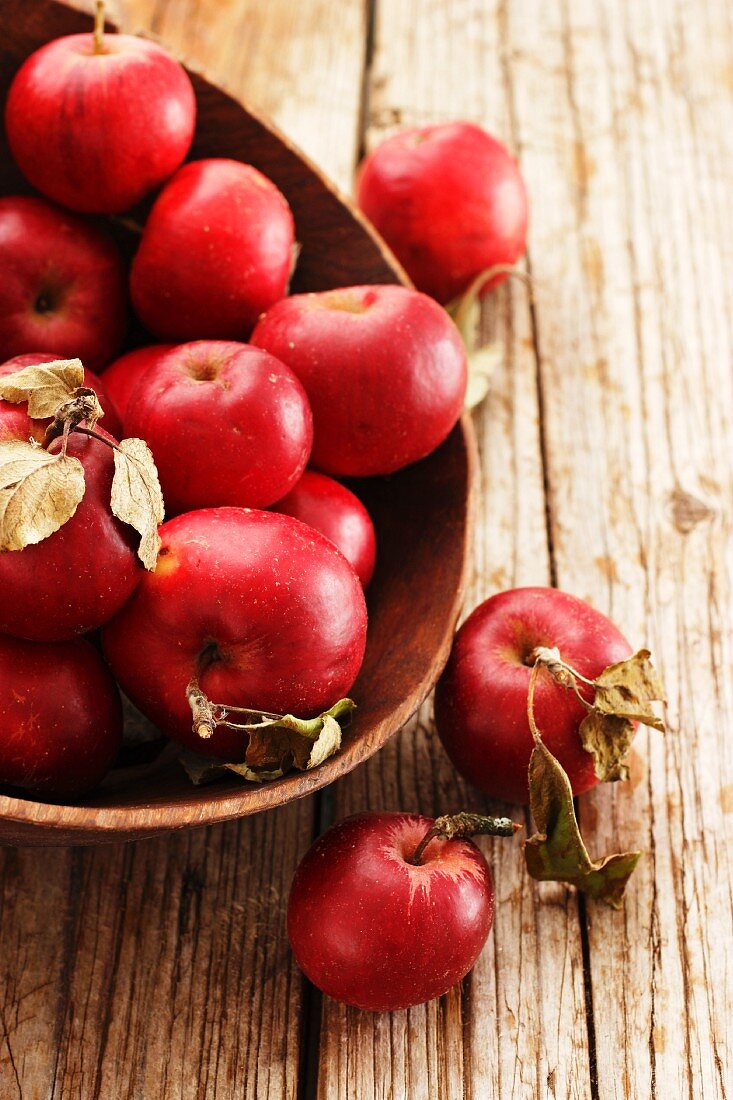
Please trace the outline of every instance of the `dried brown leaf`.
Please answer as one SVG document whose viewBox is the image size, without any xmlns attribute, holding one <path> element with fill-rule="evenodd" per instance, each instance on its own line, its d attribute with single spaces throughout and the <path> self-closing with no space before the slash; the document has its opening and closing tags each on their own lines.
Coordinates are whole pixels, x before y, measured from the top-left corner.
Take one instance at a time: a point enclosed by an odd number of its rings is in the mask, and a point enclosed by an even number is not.
<svg viewBox="0 0 733 1100">
<path fill-rule="evenodd" d="M 530 876 L 541 881 L 558 881 L 570 884 L 595 899 L 604 901 L 616 909 L 620 907 L 626 885 L 640 857 L 640 852 L 612 854 L 596 861 L 591 860 L 581 836 L 574 808 L 572 790 L 567 774 L 557 760 L 541 742 L 534 748 L 529 767 L 530 806 L 537 832 L 525 842 L 524 849 L 526 865 Z"/>
<path fill-rule="evenodd" d="M 649 650 L 643 649 L 628 658 L 606 668 L 594 681 L 595 694 L 594 706 L 599 712 L 643 723 L 664 733 L 664 721 L 655 713 L 651 703 L 665 701 L 665 691 L 660 678 L 652 663 Z"/>
<path fill-rule="evenodd" d="M 72 517 L 84 495 L 85 483 L 83 466 L 78 459 L 60 454 L 52 455 L 36 445 L 22 441 L 0 442 L 0 550 L 21 550 L 26 546 L 35 544 L 50 536 Z"/>
<path fill-rule="evenodd" d="M 18 371 L 0 378 L 0 398 L 16 404 L 28 402 L 28 415 L 35 419 L 43 419 L 54 416 L 58 408 L 72 399 L 77 389 L 83 385 L 84 377 L 84 369 L 80 359 L 69 359 L 28 366 Z"/>
<path fill-rule="evenodd" d="M 122 441 L 114 450 L 115 473 L 113 479 L 111 497 L 111 508 L 117 518 L 133 527 L 141 535 L 138 556 L 147 570 L 151 571 L 155 569 L 161 542 L 158 532 L 158 526 L 164 519 L 164 504 L 156 467 L 151 451 L 142 439 L 130 438 Z"/>
</svg>

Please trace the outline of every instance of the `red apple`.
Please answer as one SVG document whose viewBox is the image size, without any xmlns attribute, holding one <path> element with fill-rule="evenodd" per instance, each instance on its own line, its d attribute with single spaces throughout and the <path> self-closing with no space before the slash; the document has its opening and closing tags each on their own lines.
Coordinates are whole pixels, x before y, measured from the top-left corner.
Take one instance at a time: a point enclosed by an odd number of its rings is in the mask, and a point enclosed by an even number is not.
<svg viewBox="0 0 733 1100">
<path fill-rule="evenodd" d="M 94 647 L 84 639 L 55 643 L 34 643 L 0 635 L 0 782 L 41 794 L 64 798 L 83 794 L 97 785 L 114 761 L 121 746 L 122 712 L 120 697 L 113 679 Z"/>
<path fill-rule="evenodd" d="M 134 596 L 103 632 L 103 645 L 113 671 L 131 701 L 168 735 L 198 751 L 234 762 L 243 760 L 246 744 L 240 731 L 219 727 L 207 741 L 193 732 L 186 688 L 194 676 L 211 701 L 306 717 L 330 707 L 350 690 L 362 662 L 366 635 L 366 611 L 362 588 L 351 566 L 324 536 L 290 517 L 238 508 L 217 508 L 188 513 L 165 523 L 160 529 L 162 544 L 155 573 L 146 573 Z"/>
<path fill-rule="evenodd" d="M 130 396 L 150 366 L 172 349 L 173 345 L 163 344 L 156 344 L 135 349 L 116 359 L 105 368 L 102 384 L 107 396 L 114 406 L 119 417 L 124 421 Z"/>
<path fill-rule="evenodd" d="M 94 35 L 90 33 L 61 37 L 45 44 L 25 61 L 12 82 L 4 113 L 10 150 L 25 176 L 36 189 L 69 209 L 90 213 L 119 213 L 130 208 L 159 185 L 181 164 L 191 145 L 195 124 L 195 99 L 190 80 L 181 65 L 153 41 L 126 35 Z"/>
<path fill-rule="evenodd" d="M 122 424 L 115 408 L 110 399 L 105 386 L 97 375 L 85 368 L 83 385 L 94 390 L 98 397 L 104 413 L 103 426 L 108 433 L 118 439 L 121 439 Z M 16 356 L 0 365 L 0 377 L 19 371 L 28 366 L 50 362 L 64 358 L 63 356 L 46 352 L 32 352 Z M 34 429 L 33 434 L 40 441 L 43 435 Z M 50 421 L 42 421 L 38 424 L 46 424 Z M 25 405 L 20 409 L 24 413 Z"/>
<path fill-rule="evenodd" d="M 528 205 L 524 183 L 517 163 L 503 145 L 477 126 L 463 121 L 404 130 L 383 141 L 362 163 L 357 180 L 357 202 L 396 254 L 417 287 L 445 304 L 461 294 L 481 272 L 497 265 L 514 265 L 525 251 L 528 215 Z"/>
<path fill-rule="evenodd" d="M 480 604 L 458 631 L 446 669 L 439 680 L 435 698 L 435 717 L 440 737 L 455 767 L 469 782 L 495 797 L 519 804 L 529 801 L 527 770 L 534 743 L 527 720 L 527 697 L 535 647 L 557 647 L 563 660 L 591 680 L 608 666 L 631 655 L 630 644 L 608 618 L 578 598 L 552 588 L 528 587 L 503 592 Z M 577 795 L 597 784 L 593 758 L 582 746 L 578 730 L 587 711 L 571 691 L 557 684 L 547 673 L 537 679 L 534 702 L 535 719 L 544 743 L 564 768 Z"/>
<path fill-rule="evenodd" d="M 206 159 L 188 163 L 178 170 L 161 192 L 150 213 L 131 271 L 131 291 L 134 308 L 145 326 L 160 339 L 175 341 L 209 338 L 245 339 L 261 313 L 286 294 L 294 256 L 294 223 L 288 203 L 275 185 L 252 166 L 228 159 Z"/>
<path fill-rule="evenodd" d="M 33 351 L 52 351 L 64 358 L 80 358 L 84 364 L 95 370 L 110 360 L 119 347 L 124 333 L 126 314 L 125 278 L 121 259 L 111 239 L 92 223 L 61 210 L 38 198 L 27 196 L 0 196 L 0 360 Z"/>
<path fill-rule="evenodd" d="M 211 506 L 266 507 L 282 497 L 298 482 L 310 454 L 313 433 L 311 412 L 304 389 L 291 370 L 268 353 L 245 344 L 220 341 L 201 341 L 180 345 L 155 360 L 131 396 L 125 419 L 126 434 L 146 439 L 153 452 L 169 514 Z"/>
<path fill-rule="evenodd" d="M 295 874 L 288 903 L 287 932 L 296 960 L 307 977 L 328 996 L 365 1010 L 384 1011 L 409 1007 L 442 995 L 469 972 L 486 941 L 493 921 L 493 887 L 490 871 L 480 850 L 469 839 L 431 839 L 417 866 L 413 861 L 415 850 L 433 824 L 433 819 L 412 814 L 367 812 L 355 815 L 328 829 L 307 852 Z"/>
<path fill-rule="evenodd" d="M 467 373 L 465 349 L 458 332 L 447 314 L 429 297 L 401 286 L 362 286 L 289 297 L 274 305 L 259 322 L 250 340 L 289 365 L 302 382 L 310 400 L 314 419 L 313 466 L 335 476 L 361 476 L 391 473 L 429 454 L 446 438 L 460 416 L 465 396 Z"/>
<path fill-rule="evenodd" d="M 132 592 L 143 571 L 136 557 L 136 537 L 132 529 L 114 518 L 109 507 L 114 465 L 112 451 L 101 442 L 73 433 L 68 442 L 68 454 L 79 459 L 84 467 L 86 491 L 72 518 L 47 539 L 19 550 L 0 552 L 0 631 L 36 641 L 60 641 L 99 627 L 116 613 Z M 43 439 L 45 422 L 30 420 L 23 406 L 0 401 L 0 441 Z M 58 450 L 62 441 L 58 438 L 48 448 L 53 454 Z M 102 421 L 96 429 L 102 434 Z"/>
<path fill-rule="evenodd" d="M 273 506 L 272 510 L 298 519 L 319 531 L 332 541 L 352 565 L 364 587 L 368 585 L 373 575 L 376 553 L 376 538 L 373 524 L 367 510 L 355 494 L 338 482 L 329 477 L 311 470 L 306 470 L 294 488 Z"/>
</svg>

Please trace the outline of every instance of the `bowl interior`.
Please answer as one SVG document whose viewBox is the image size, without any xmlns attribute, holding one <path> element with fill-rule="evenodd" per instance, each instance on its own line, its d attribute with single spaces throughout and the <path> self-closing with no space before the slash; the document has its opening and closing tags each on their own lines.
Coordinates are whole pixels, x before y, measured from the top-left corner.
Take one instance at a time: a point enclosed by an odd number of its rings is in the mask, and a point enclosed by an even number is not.
<svg viewBox="0 0 733 1100">
<path fill-rule="evenodd" d="M 376 751 L 402 725 L 430 690 L 445 662 L 461 602 L 467 567 L 474 458 L 471 422 L 466 417 L 431 457 L 393 476 L 351 484 L 371 512 L 378 534 L 378 565 L 368 596 L 370 618 L 366 658 L 352 694 L 359 705 L 340 752 L 311 773 L 294 773 L 268 784 L 251 785 L 234 776 L 209 786 L 193 788 L 171 749 L 164 749 L 145 765 L 114 770 L 96 794 L 75 804 L 44 803 L 0 792 L 0 840 L 13 843 L 89 843 L 149 835 L 161 831 L 222 820 L 276 806 L 327 784 Z M 191 72 L 198 102 L 198 124 L 191 157 L 226 156 L 254 164 L 281 188 L 293 208 L 301 251 L 293 283 L 294 292 L 365 283 L 395 283 L 405 278 L 398 264 L 358 213 L 286 139 L 267 123 L 197 73 Z M 89 30 L 89 16 L 57 0 L 6 0 L 0 11 L 0 98 L 3 102 L 12 76 L 27 55 L 54 36 Z M 28 191 L 0 136 L 0 195 Z"/>
</svg>

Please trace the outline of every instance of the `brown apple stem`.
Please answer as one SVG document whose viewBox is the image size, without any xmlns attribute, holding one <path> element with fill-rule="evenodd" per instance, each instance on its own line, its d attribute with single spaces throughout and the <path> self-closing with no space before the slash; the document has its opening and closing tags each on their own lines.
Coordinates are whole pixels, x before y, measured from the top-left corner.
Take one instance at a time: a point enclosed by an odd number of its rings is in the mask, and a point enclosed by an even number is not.
<svg viewBox="0 0 733 1100">
<path fill-rule="evenodd" d="M 104 436 L 92 429 L 77 425 L 72 428 L 76 432 L 90 437 L 99 441 L 114 450 L 119 450 L 118 445 L 111 439 Z"/>
<path fill-rule="evenodd" d="M 62 433 L 61 454 L 65 459 L 67 453 L 68 441 L 71 428 L 71 423 L 67 420 L 63 425 Z"/>
<path fill-rule="evenodd" d="M 578 699 L 586 709 L 591 710 L 593 705 L 587 701 L 578 688 L 578 681 L 591 688 L 595 688 L 594 682 L 584 676 L 562 659 L 559 649 L 539 646 L 534 649 L 530 658 L 534 668 L 538 665 L 545 667 L 557 683 L 564 687 L 572 690 Z"/>
<path fill-rule="evenodd" d="M 104 9 L 105 5 L 104 0 L 96 0 L 93 35 L 93 52 L 98 55 L 106 53 L 106 49 L 104 43 L 104 37 L 105 15 Z"/>
<path fill-rule="evenodd" d="M 507 837 L 514 835 L 522 826 L 508 818 L 496 817 L 464 812 L 438 817 L 417 846 L 409 862 L 419 866 L 425 849 L 434 838 L 446 839 L 465 838 L 480 834 Z"/>
<path fill-rule="evenodd" d="M 454 322 L 464 338 L 464 342 L 468 343 L 473 334 L 468 332 L 469 318 L 472 306 L 486 284 L 498 275 L 505 274 L 513 278 L 517 278 L 529 287 L 531 299 L 533 282 L 529 274 L 516 266 L 504 264 L 497 264 L 479 273 L 460 297 L 450 304 L 448 308 L 453 317 Z"/>
<path fill-rule="evenodd" d="M 187 698 L 192 714 L 192 728 L 194 733 L 205 739 L 211 738 L 218 724 L 211 704 L 199 685 L 198 680 L 194 677 L 189 683 L 186 690 Z"/>
<path fill-rule="evenodd" d="M 533 665 L 531 671 L 527 699 L 527 715 L 530 731 L 537 746 L 543 742 L 537 726 L 534 713 L 534 697 L 536 684 L 539 672 L 543 665 L 537 660 Z"/>
</svg>

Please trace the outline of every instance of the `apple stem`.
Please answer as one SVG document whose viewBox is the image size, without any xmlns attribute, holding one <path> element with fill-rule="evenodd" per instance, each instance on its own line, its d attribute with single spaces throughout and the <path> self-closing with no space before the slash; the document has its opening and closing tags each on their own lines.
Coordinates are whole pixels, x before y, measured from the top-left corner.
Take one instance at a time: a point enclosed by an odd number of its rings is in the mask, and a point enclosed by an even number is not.
<svg viewBox="0 0 733 1100">
<path fill-rule="evenodd" d="M 534 712 L 534 697 L 536 684 L 539 672 L 543 666 L 538 660 L 533 665 L 531 671 L 527 699 L 527 715 L 530 731 L 537 746 L 543 743 L 536 722 Z"/>
<path fill-rule="evenodd" d="M 556 682 L 562 686 L 571 689 L 585 708 L 591 710 L 593 705 L 587 701 L 578 688 L 578 681 L 595 690 L 595 683 L 584 676 L 562 659 L 558 649 L 540 646 L 534 649 L 531 655 L 533 667 L 541 666 L 546 668 Z"/>
<path fill-rule="evenodd" d="M 201 689 L 195 676 L 187 685 L 186 694 L 193 718 L 192 726 L 194 733 L 205 739 L 211 738 L 218 724 L 209 700 Z"/>
<path fill-rule="evenodd" d="M 500 274 L 506 274 L 523 282 L 530 288 L 530 299 L 532 295 L 533 278 L 525 271 L 515 266 L 504 264 L 497 264 L 479 273 L 460 297 L 456 299 L 447 307 L 467 346 L 472 346 L 474 334 L 471 330 L 471 323 L 472 307 L 477 300 L 485 284 Z"/>
<path fill-rule="evenodd" d="M 409 861 L 411 864 L 419 866 L 426 848 L 433 839 L 438 838 L 444 839 L 465 838 L 480 834 L 507 837 L 514 835 L 522 826 L 508 818 L 495 817 L 465 812 L 438 817 L 418 845 Z"/>
<path fill-rule="evenodd" d="M 93 51 L 95 55 L 104 54 L 106 50 L 104 43 L 104 27 L 105 23 L 104 0 L 96 0 L 93 36 Z"/>
</svg>

